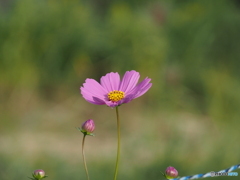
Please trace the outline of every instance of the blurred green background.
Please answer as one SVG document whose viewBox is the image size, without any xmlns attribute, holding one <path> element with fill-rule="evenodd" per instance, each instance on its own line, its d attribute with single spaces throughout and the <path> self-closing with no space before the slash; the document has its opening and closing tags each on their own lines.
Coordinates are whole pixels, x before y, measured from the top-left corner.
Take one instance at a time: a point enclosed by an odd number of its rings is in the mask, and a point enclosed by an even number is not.
<svg viewBox="0 0 240 180">
<path fill-rule="evenodd" d="M 95 137 L 87 137 L 86 148 L 86 156 L 91 179 L 113 179 L 116 151 L 116 119 L 114 110 L 105 106 L 98 106 L 86 102 L 79 93 L 79 88 L 87 78 L 99 79 L 108 72 L 118 72 L 122 75 L 128 70 L 140 71 L 141 79 L 148 77 L 152 78 L 153 87 L 143 96 L 120 107 L 122 138 L 122 146 L 119 179 L 163 179 L 160 172 L 170 165 L 178 169 L 180 176 L 217 171 L 240 163 L 239 127 L 240 123 L 240 60 L 240 0 L 220 0 L 216 1 L 202 0 L 164 0 L 160 1 L 134 0 L 40 0 L 0 0 L 0 151 L 0 180 L 28 179 L 32 171 L 40 168 L 45 170 L 50 179 L 66 180 L 86 179 L 81 154 L 81 146 L 82 134 L 76 130 L 84 121 L 90 118 L 95 120 L 96 126 Z M 218 177 L 217 179 L 237 179 L 240 177 Z"/>
</svg>

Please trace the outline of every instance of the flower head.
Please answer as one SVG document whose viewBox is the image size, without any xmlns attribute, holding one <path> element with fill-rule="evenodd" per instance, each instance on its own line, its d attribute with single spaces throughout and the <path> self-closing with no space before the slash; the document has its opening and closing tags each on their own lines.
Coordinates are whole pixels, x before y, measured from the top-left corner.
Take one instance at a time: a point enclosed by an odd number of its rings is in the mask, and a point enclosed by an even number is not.
<svg viewBox="0 0 240 180">
<path fill-rule="evenodd" d="M 47 177 L 45 174 L 44 170 L 40 169 L 35 170 L 32 174 L 33 178 L 30 178 L 34 180 L 39 180 Z"/>
<path fill-rule="evenodd" d="M 93 79 L 86 79 L 85 84 L 84 82 L 83 87 L 80 87 L 81 93 L 85 100 L 93 104 L 102 105 L 106 104 L 107 106 L 112 107 L 118 106 L 124 103 L 127 103 L 136 98 L 142 95 L 147 92 L 152 85 L 152 83 L 148 83 L 152 80 L 149 78 L 145 78 L 141 83 L 137 84 L 140 77 L 139 73 L 133 70 L 131 71 L 127 71 L 124 75 L 121 81 L 120 79 L 120 75 L 117 73 L 112 72 L 107 74 L 100 79 L 100 83 Z"/>
<path fill-rule="evenodd" d="M 178 172 L 174 167 L 170 166 L 166 169 L 165 173 L 165 177 L 168 179 L 170 179 L 177 178 L 178 174 Z"/>
<path fill-rule="evenodd" d="M 85 133 L 89 135 L 91 135 L 95 128 L 95 125 L 93 120 L 91 119 L 90 119 L 86 121 L 82 124 L 82 128 L 81 132 Z"/>
</svg>

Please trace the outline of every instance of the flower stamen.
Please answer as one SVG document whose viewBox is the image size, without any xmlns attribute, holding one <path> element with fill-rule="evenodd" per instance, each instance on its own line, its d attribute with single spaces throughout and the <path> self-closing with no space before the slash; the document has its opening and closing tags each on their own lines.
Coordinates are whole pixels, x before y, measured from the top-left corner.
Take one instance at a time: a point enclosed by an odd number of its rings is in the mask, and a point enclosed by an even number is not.
<svg viewBox="0 0 240 180">
<path fill-rule="evenodd" d="M 117 102 L 121 100 L 125 97 L 125 95 L 123 91 L 119 91 L 115 90 L 110 92 L 109 91 L 108 96 L 109 100 L 113 102 Z"/>
</svg>

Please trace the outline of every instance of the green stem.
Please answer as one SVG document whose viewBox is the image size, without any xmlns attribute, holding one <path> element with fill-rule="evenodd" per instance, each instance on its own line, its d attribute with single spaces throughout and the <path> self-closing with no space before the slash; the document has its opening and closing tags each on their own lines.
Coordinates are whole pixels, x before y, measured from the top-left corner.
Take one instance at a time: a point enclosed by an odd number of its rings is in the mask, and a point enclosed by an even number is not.
<svg viewBox="0 0 240 180">
<path fill-rule="evenodd" d="M 118 105 L 116 108 L 117 123 L 117 128 L 118 142 L 117 153 L 116 164 L 115 169 L 114 180 L 118 179 L 117 178 L 118 170 L 119 163 L 120 153 L 120 122 L 118 110 Z"/>
<path fill-rule="evenodd" d="M 86 162 L 85 157 L 84 149 L 84 145 L 86 134 L 84 134 L 82 142 L 82 155 L 85 169 L 86 175 L 88 180 L 90 180 L 89 176 Z"/>
</svg>

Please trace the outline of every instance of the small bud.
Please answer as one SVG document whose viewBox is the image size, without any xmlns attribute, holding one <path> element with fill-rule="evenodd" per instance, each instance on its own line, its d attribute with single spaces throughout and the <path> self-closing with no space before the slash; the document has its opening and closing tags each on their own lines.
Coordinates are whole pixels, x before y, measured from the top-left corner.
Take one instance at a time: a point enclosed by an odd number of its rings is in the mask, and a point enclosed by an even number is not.
<svg viewBox="0 0 240 180">
<path fill-rule="evenodd" d="M 173 167 L 169 166 L 166 170 L 165 173 L 165 177 L 168 179 L 172 179 L 177 178 L 178 174 L 178 171 Z"/>
<path fill-rule="evenodd" d="M 40 169 L 38 169 L 36 170 L 32 173 L 33 178 L 30 178 L 34 180 L 38 180 L 48 177 L 46 176 L 44 171 Z"/>
<path fill-rule="evenodd" d="M 94 131 L 95 127 L 94 121 L 91 119 L 90 119 L 86 121 L 82 124 L 82 127 L 81 132 L 87 135 L 93 135 L 92 132 Z"/>
</svg>

